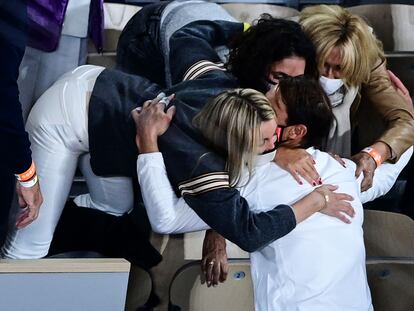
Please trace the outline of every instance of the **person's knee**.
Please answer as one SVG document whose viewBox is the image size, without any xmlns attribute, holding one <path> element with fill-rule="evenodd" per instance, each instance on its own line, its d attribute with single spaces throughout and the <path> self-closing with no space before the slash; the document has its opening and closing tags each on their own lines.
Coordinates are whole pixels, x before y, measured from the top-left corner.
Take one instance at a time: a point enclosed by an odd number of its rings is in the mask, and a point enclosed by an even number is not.
<svg viewBox="0 0 414 311">
<path fill-rule="evenodd" d="M 45 257 L 47 255 L 50 245 L 51 241 L 31 241 L 29 246 L 27 243 L 18 243 L 8 240 L 7 239 L 2 248 L 1 253 L 1 257 L 11 259 L 37 259 Z"/>
</svg>

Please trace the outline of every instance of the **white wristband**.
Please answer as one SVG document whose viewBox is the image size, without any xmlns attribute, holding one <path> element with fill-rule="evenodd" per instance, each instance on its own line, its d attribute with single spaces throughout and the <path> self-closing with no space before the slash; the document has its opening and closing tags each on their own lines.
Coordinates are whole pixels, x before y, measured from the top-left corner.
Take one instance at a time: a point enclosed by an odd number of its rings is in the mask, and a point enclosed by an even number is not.
<svg viewBox="0 0 414 311">
<path fill-rule="evenodd" d="M 20 185 L 25 188 L 30 188 L 34 186 L 38 181 L 38 178 L 36 174 L 31 180 L 25 182 L 19 181 Z"/>
</svg>

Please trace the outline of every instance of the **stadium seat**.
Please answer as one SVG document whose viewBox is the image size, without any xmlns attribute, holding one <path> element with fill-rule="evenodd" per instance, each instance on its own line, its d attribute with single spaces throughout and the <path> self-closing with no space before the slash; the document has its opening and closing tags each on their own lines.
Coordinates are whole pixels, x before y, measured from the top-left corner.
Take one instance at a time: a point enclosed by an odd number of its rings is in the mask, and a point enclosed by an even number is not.
<svg viewBox="0 0 414 311">
<path fill-rule="evenodd" d="M 103 53 L 97 53 L 95 47 L 90 43 L 88 47 L 88 52 L 87 63 L 89 64 L 103 66 L 107 68 L 111 68 L 115 67 L 116 61 L 116 50 L 119 37 L 123 29 L 132 16 L 142 8 L 140 6 L 112 3 L 104 3 L 104 40 Z"/>
<path fill-rule="evenodd" d="M 407 216 L 395 213 L 371 210 L 365 210 L 364 217 L 364 235 L 367 258 L 379 259 L 377 258 L 410 258 L 414 259 L 414 221 Z"/>
<path fill-rule="evenodd" d="M 365 210 L 364 234 L 367 256 L 367 273 L 373 301 L 374 309 L 378 311 L 384 311 L 388 310 L 399 311 L 414 310 L 414 221 L 405 215 L 381 211 Z"/>
<path fill-rule="evenodd" d="M 414 258 L 410 259 L 399 259 L 367 260 L 367 274 L 373 302 L 374 309 L 377 311 L 403 311 L 414 310 Z"/>
<path fill-rule="evenodd" d="M 248 260 L 229 260 L 229 272 L 227 281 L 217 287 L 208 287 L 205 283 L 201 284 L 203 277 L 201 273 L 199 260 L 184 266 L 177 271 L 170 285 L 169 298 L 170 303 L 169 310 L 172 311 L 212 311 L 210 310 L 218 311 L 227 310 L 250 311 L 254 309 L 253 292 L 250 269 L 250 264 Z"/>
<path fill-rule="evenodd" d="M 364 17 L 373 28 L 376 35 L 383 45 L 387 58 L 387 67 L 393 71 L 405 84 L 413 96 L 414 92 L 414 77 L 413 73 L 414 67 L 414 5 L 386 4 L 372 4 L 370 5 L 363 5 L 347 8 L 353 13 Z"/>
<path fill-rule="evenodd" d="M 229 3 L 225 4 L 222 4 L 222 7 L 226 9 L 233 17 L 240 21 L 250 23 L 259 18 L 261 14 L 266 13 L 270 14 L 274 17 L 282 18 L 286 18 L 296 16 L 299 14 L 299 11 L 288 7 L 269 4 L 253 3 Z"/>
<path fill-rule="evenodd" d="M 143 306 L 147 301 L 150 296 L 152 287 L 152 279 L 150 274 L 146 271 L 142 269 L 137 266 L 131 265 L 131 268 L 129 276 L 128 286 L 126 298 L 125 311 L 136 311 L 137 306 Z"/>
</svg>

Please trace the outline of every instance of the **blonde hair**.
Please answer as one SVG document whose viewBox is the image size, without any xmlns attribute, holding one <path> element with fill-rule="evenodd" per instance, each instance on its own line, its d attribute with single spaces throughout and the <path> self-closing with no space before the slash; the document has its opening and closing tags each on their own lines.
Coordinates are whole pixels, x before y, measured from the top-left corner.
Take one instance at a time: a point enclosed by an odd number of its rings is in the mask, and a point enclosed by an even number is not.
<svg viewBox="0 0 414 311">
<path fill-rule="evenodd" d="M 301 13 L 299 21 L 305 31 L 315 45 L 317 57 L 317 62 L 319 67 L 323 66 L 332 49 L 336 47 L 339 48 L 342 60 L 341 66 L 342 78 L 347 85 L 358 86 L 369 81 L 371 71 L 379 59 L 385 60 L 381 42 L 372 34 L 372 30 L 362 18 L 339 6 L 333 5 L 318 5 L 305 8 Z"/>
<path fill-rule="evenodd" d="M 240 88 L 223 92 L 211 100 L 193 119 L 193 125 L 199 129 L 210 144 L 218 151 L 227 155 L 226 168 L 229 174 L 230 184 L 233 186 L 238 185 L 241 179 L 242 171 L 246 164 L 250 178 L 253 168 L 253 159 L 257 152 L 258 144 L 261 137 L 261 122 L 275 119 L 275 113 L 268 99 L 261 93 L 252 89 L 242 89 Z"/>
</svg>

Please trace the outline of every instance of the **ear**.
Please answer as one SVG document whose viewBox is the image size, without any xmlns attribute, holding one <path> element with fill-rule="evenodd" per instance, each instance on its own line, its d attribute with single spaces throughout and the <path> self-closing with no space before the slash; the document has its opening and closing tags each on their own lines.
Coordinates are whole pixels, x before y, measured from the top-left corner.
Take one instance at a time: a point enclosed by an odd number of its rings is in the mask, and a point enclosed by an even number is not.
<svg viewBox="0 0 414 311">
<path fill-rule="evenodd" d="M 295 126 L 295 132 L 297 136 L 297 138 L 300 138 L 301 139 L 305 137 L 307 133 L 307 127 L 303 124 L 299 124 Z"/>
<path fill-rule="evenodd" d="M 287 129 L 287 133 L 286 135 L 288 140 L 296 140 L 301 139 L 305 136 L 307 132 L 307 128 L 306 126 L 302 124 L 300 124 L 296 125 L 290 126 L 285 129 L 285 132 Z"/>
</svg>

